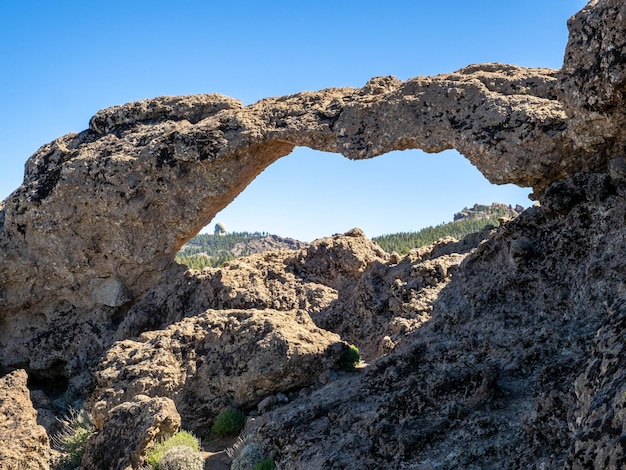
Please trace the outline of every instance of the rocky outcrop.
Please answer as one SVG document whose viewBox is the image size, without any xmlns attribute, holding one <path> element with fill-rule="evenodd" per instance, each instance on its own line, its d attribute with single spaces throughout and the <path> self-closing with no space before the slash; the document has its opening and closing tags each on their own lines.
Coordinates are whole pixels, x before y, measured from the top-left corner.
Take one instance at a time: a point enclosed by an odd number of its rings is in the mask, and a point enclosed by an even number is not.
<svg viewBox="0 0 626 470">
<path fill-rule="evenodd" d="M 50 458 L 50 445 L 45 429 L 37 424 L 37 412 L 33 407 L 30 397 L 30 393 L 27 387 L 27 375 L 25 371 L 19 370 L 3 376 L 0 380 L 0 444 L 0 468 L 7 469 L 21 469 L 46 470 L 50 468 L 49 462 Z"/>
<path fill-rule="evenodd" d="M 623 377 L 620 354 L 623 334 L 623 262 L 626 252 L 621 240 L 622 226 L 614 223 L 626 216 L 626 187 L 602 174 L 585 174 L 549 188 L 538 207 L 530 208 L 495 232 L 465 258 L 431 304 L 430 319 L 409 334 L 391 352 L 349 380 L 332 382 L 305 399 L 299 399 L 259 417 L 249 437 L 287 468 L 489 468 L 622 468 L 626 463 L 620 443 L 623 435 Z M 324 453 L 310 442 L 324 441 Z"/>
<path fill-rule="evenodd" d="M 447 75 L 414 78 L 403 83 L 391 77 L 373 78 L 361 89 L 338 88 L 262 100 L 249 106 L 220 95 L 165 97 L 113 107 L 96 113 L 87 131 L 62 137 L 38 150 L 27 162 L 24 183 L 4 202 L 0 210 L 0 289 L 0 363 L 27 367 L 33 375 L 46 375 L 50 369 L 63 369 L 74 378 L 109 346 L 129 307 L 156 285 L 180 274 L 172 260 L 177 250 L 215 216 L 266 167 L 299 145 L 342 154 L 351 159 L 369 158 L 394 150 L 421 148 L 431 153 L 456 147 L 493 182 L 532 186 L 539 195 L 550 182 L 563 180 L 577 172 L 605 169 L 621 139 L 618 98 L 620 86 L 618 59 L 592 66 L 599 50 L 602 60 L 621 57 L 620 18 L 604 21 L 622 8 L 617 0 L 594 2 L 574 22 L 565 66 L 562 72 L 497 64 L 473 65 Z M 589 96 L 600 86 L 604 91 L 602 101 L 616 113 L 590 108 L 580 97 Z M 598 134 L 596 113 L 606 115 Z M 592 144 L 600 135 L 605 145 Z M 83 380 L 73 379 L 78 388 Z M 591 27 L 595 35 L 585 36 Z M 607 119 L 618 125 L 604 125 Z"/>
<path fill-rule="evenodd" d="M 471 219 L 484 219 L 492 217 L 496 217 L 504 219 L 514 218 L 525 209 L 519 205 L 515 207 L 505 204 L 494 202 L 490 206 L 475 204 L 472 207 L 466 208 L 454 214 L 453 219 L 454 221 Z"/>
<path fill-rule="evenodd" d="M 136 395 L 109 410 L 106 422 L 88 441 L 80 468 L 86 470 L 114 469 L 129 470 L 140 468 L 144 461 L 148 449 L 156 443 L 172 436 L 180 427 L 181 419 L 172 400 L 161 397 L 148 397 L 144 395 Z"/>
<path fill-rule="evenodd" d="M 206 436 L 218 413 L 229 407 L 252 408 L 265 397 L 273 394 L 302 388 L 313 384 L 320 373 L 330 368 L 336 368 L 346 347 L 337 335 L 316 327 L 305 311 L 247 310 L 214 310 L 183 320 L 165 329 L 143 333 L 137 340 L 126 340 L 115 344 L 107 352 L 95 374 L 97 388 L 93 395 L 91 410 L 98 429 L 108 420 L 111 408 L 128 401 L 137 395 L 159 396 L 173 399 L 181 415 L 184 427 Z"/>
<path fill-rule="evenodd" d="M 624 443 L 626 428 L 626 416 L 624 412 L 626 408 L 626 368 L 623 337 L 626 330 L 626 300 L 622 298 L 607 308 L 607 315 L 594 340 L 593 347 L 584 372 L 578 377 L 574 385 L 577 400 L 570 426 L 574 436 L 570 449 L 567 468 L 619 468 L 625 465 L 626 455 Z"/>
<path fill-rule="evenodd" d="M 370 268 L 378 263 L 384 263 L 391 257 L 377 245 L 365 237 L 361 230 L 356 229 L 345 234 L 317 240 L 305 249 L 294 251 L 267 252 L 230 261 L 220 268 L 206 269 L 200 272 L 188 272 L 182 276 L 152 289 L 128 311 L 118 330 L 118 339 L 136 336 L 143 331 L 163 328 L 186 317 L 198 315 L 208 309 L 269 309 L 285 311 L 303 309 L 312 314 L 328 308 L 331 303 L 337 300 L 340 287 L 353 285 Z"/>
<path fill-rule="evenodd" d="M 623 59 L 626 46 L 626 5 L 619 0 L 594 0 L 569 20 L 568 25 L 570 34 L 565 53 L 564 64 L 559 73 L 559 93 L 568 117 L 568 125 L 567 138 L 572 140 L 578 149 L 583 149 L 591 160 L 590 166 L 597 168 L 606 166 L 606 158 L 619 157 L 623 153 L 625 121 L 624 106 L 626 102 L 626 65 Z"/>
<path fill-rule="evenodd" d="M 296 251 L 268 252 L 230 261 L 223 267 L 189 273 L 178 282 L 162 285 L 146 294 L 145 298 L 131 308 L 118 330 L 120 337 L 131 337 L 143 331 L 162 328 L 187 316 L 194 316 L 208 309 L 268 309 L 284 311 L 303 308 L 309 313 L 317 326 L 339 334 L 346 342 L 357 344 L 365 360 L 371 360 L 392 349 L 399 339 L 429 319 L 432 302 L 450 279 L 453 272 L 468 253 L 490 234 L 489 230 L 459 242 L 452 239 L 444 240 L 433 246 L 416 249 L 403 258 L 385 253 L 378 245 L 367 239 L 361 230 L 353 229 L 345 234 L 316 240 L 307 248 Z"/>
<path fill-rule="evenodd" d="M 562 70 L 528 69 L 500 64 L 474 65 L 450 74 L 399 81 L 391 77 L 373 78 L 362 89 L 331 89 L 263 100 L 249 106 L 219 95 L 158 98 L 98 111 L 84 132 L 63 137 L 39 149 L 27 162 L 24 183 L 0 207 L 0 369 L 24 368 L 33 383 L 69 384 L 68 393 L 89 393 L 99 432 L 90 440 L 83 466 L 136 467 L 150 442 L 182 423 L 203 432 L 221 406 L 233 404 L 264 411 L 250 427 L 248 439 L 285 468 L 623 468 L 624 398 L 622 357 L 626 200 L 626 164 L 624 159 L 625 7 L 620 0 L 594 0 L 570 22 L 571 33 Z M 456 147 L 493 182 L 532 186 L 541 203 L 500 227 L 460 242 L 448 240 L 401 258 L 383 252 L 357 231 L 317 241 L 303 250 L 259 254 L 212 271 L 191 272 L 173 262 L 175 252 L 266 167 L 299 144 L 361 160 L 393 150 L 420 148 L 430 152 Z M 23 371 L 4 376 L 2 410 L 7 425 L 36 429 L 29 437 L 16 431 L 5 439 L 17 439 L 18 458 L 46 468 L 48 443 L 35 425 Z M 347 339 L 360 344 L 371 365 L 354 374 L 327 373 Z M 256 406 L 263 396 L 274 396 L 276 409 Z M 120 436 L 130 447 L 108 451 Z M 278 392 L 292 392 L 287 404 L 277 398 Z"/>
<path fill-rule="evenodd" d="M 256 237 L 252 238 L 248 241 L 237 243 L 230 252 L 235 256 L 241 256 L 269 251 L 288 250 L 297 250 L 308 246 L 308 243 L 290 238 L 286 238 L 275 235 L 269 235 L 261 237 Z"/>
<path fill-rule="evenodd" d="M 401 339 L 430 320 L 432 305 L 466 256 L 483 240 L 489 237 L 491 230 L 485 231 L 468 237 L 460 242 L 452 238 L 444 239 L 433 245 L 413 250 L 402 258 L 392 256 L 389 261 L 373 263 L 362 275 L 345 284 L 339 289 L 337 299 L 322 310 L 312 313 L 312 317 L 319 327 L 338 333 L 345 340 L 358 346 L 363 359 L 370 361 L 390 352 Z"/>
</svg>

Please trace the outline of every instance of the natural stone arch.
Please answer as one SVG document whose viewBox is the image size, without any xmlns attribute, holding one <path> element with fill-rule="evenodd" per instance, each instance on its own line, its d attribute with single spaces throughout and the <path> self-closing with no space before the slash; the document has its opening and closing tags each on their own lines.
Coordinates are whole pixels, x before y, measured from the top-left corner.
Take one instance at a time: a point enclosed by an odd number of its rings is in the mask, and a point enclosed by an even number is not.
<svg viewBox="0 0 626 470">
<path fill-rule="evenodd" d="M 571 22 L 572 32 L 562 72 L 498 64 L 472 65 L 452 74 L 415 78 L 402 83 L 392 77 L 373 78 L 362 89 L 338 88 L 267 99 L 246 107 L 236 100 L 218 95 L 158 98 L 109 108 L 95 114 L 87 131 L 62 137 L 38 150 L 27 162 L 24 184 L 2 203 L 0 214 L 0 341 L 2 365 L 27 363 L 34 368 L 45 368 L 58 361 L 79 357 L 83 351 L 106 346 L 115 337 L 115 326 L 130 305 L 150 288 L 179 269 L 173 262 L 174 253 L 266 167 L 298 146 L 339 153 L 351 159 L 370 158 L 390 151 L 417 148 L 433 153 L 453 147 L 465 156 L 493 183 L 513 183 L 542 192 L 550 182 L 567 178 L 580 170 L 603 170 L 624 140 L 620 124 L 624 91 L 623 62 L 597 63 L 596 57 L 616 57 L 614 51 L 624 52 L 623 29 L 608 19 L 624 16 L 626 7 L 617 0 L 595 1 Z M 606 91 L 601 101 L 592 99 L 599 87 Z"/>
</svg>

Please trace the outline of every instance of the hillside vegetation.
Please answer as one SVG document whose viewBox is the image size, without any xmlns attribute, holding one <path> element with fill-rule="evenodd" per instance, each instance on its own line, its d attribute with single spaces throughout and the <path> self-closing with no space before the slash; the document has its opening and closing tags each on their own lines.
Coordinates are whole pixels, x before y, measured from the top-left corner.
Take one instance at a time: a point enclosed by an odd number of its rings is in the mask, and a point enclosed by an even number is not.
<svg viewBox="0 0 626 470">
<path fill-rule="evenodd" d="M 217 267 L 234 258 L 273 249 L 295 249 L 308 245 L 303 242 L 262 232 L 233 232 L 224 234 L 200 234 L 191 239 L 176 256 L 176 261 L 193 269 L 202 269 L 206 267 Z M 499 218 L 513 218 L 523 209 L 519 205 L 515 208 L 501 203 L 494 203 L 490 205 L 481 205 L 477 204 L 454 214 L 454 221 L 424 228 L 415 232 L 406 232 L 383 235 L 372 239 L 386 251 L 390 253 L 394 251 L 402 255 L 408 253 L 410 249 L 431 244 L 444 237 L 453 237 L 457 239 L 461 239 L 468 235 L 479 231 L 489 225 L 499 225 Z"/>
<path fill-rule="evenodd" d="M 267 233 L 253 232 L 234 232 L 222 235 L 208 234 L 198 234 L 190 240 L 183 247 L 176 256 L 176 261 L 181 264 L 184 264 L 193 269 L 201 269 L 207 267 L 215 267 L 220 266 L 227 261 L 238 257 L 233 252 L 234 248 L 240 243 L 244 243 L 256 238 L 261 238 L 267 236 Z M 251 253 L 245 251 L 239 256 L 244 256 Z"/>
<path fill-rule="evenodd" d="M 193 269 L 202 269 L 206 267 L 217 267 L 234 258 L 271 250 L 290 249 L 298 249 L 308 244 L 289 238 L 284 238 L 277 235 L 272 235 L 265 232 L 233 232 L 218 234 L 200 234 L 191 239 L 179 252 L 175 258 L 178 263 L 184 264 Z"/>
<path fill-rule="evenodd" d="M 372 238 L 380 246 L 386 251 L 390 253 L 394 251 L 402 255 L 407 253 L 412 249 L 431 244 L 444 237 L 452 237 L 460 240 L 469 234 L 477 232 L 490 225 L 499 226 L 499 219 L 503 218 L 507 219 L 516 217 L 523 209 L 519 206 L 515 207 L 494 202 L 492 205 L 475 205 L 470 208 L 464 208 L 461 212 L 454 214 L 454 221 L 434 226 L 430 226 L 415 232 L 404 232 L 384 235 Z"/>
</svg>

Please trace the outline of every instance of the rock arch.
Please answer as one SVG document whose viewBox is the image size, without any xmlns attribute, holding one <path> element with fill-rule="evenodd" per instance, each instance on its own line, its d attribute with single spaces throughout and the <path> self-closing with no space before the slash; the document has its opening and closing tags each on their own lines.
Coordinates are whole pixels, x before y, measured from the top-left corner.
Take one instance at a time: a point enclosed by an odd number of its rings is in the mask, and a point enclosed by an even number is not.
<svg viewBox="0 0 626 470">
<path fill-rule="evenodd" d="M 564 179 L 579 171 L 603 170 L 623 144 L 624 61 L 602 61 L 601 57 L 624 57 L 624 26 L 616 23 L 626 14 L 626 7 L 618 0 L 595 1 L 570 21 L 571 34 L 562 71 L 530 69 L 500 64 L 473 65 L 450 74 L 416 78 L 403 82 L 391 77 L 372 78 L 362 89 L 338 88 L 267 99 L 245 107 L 235 99 L 217 95 L 156 98 L 105 109 L 94 115 L 87 130 L 62 137 L 40 148 L 27 162 L 24 183 L 0 205 L 0 338 L 1 364 L 28 364 L 33 368 L 43 368 L 86 350 L 103 347 L 115 337 L 115 327 L 128 307 L 152 286 L 178 271 L 172 257 L 182 244 L 201 229 L 266 167 L 298 146 L 339 153 L 351 159 L 371 158 L 393 150 L 417 148 L 433 153 L 454 147 L 465 156 L 493 183 L 510 183 L 532 187 L 538 195 L 552 182 Z"/>
</svg>

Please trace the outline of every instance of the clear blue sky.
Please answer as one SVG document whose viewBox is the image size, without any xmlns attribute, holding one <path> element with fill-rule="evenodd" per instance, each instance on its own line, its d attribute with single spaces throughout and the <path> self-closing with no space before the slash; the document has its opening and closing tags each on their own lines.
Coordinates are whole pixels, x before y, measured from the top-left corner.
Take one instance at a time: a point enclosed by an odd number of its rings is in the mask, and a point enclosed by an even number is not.
<svg viewBox="0 0 626 470">
<path fill-rule="evenodd" d="M 566 20 L 587 2 L 580 0 L 526 0 L 520 3 L 498 0 L 468 0 L 339 1 L 335 0 L 299 1 L 105 1 L 1 1 L 0 7 L 0 89 L 4 92 L 0 126 L 0 199 L 7 197 L 22 181 L 24 161 L 40 146 L 64 134 L 85 129 L 91 116 L 100 108 L 155 96 L 219 92 L 251 103 L 265 97 L 338 86 L 361 87 L 372 76 L 393 75 L 401 79 L 450 72 L 472 63 L 499 62 L 560 68 L 567 39 Z M 298 149 L 263 172 L 214 222 L 223 222 L 230 231 L 266 231 L 307 241 L 360 226 L 370 236 L 412 230 L 450 220 L 454 212 L 474 203 L 501 202 L 529 206 L 528 189 L 490 185 L 466 160 L 453 151 L 432 155 L 416 151 L 397 152 L 366 161 L 350 161 L 338 155 Z"/>
</svg>

